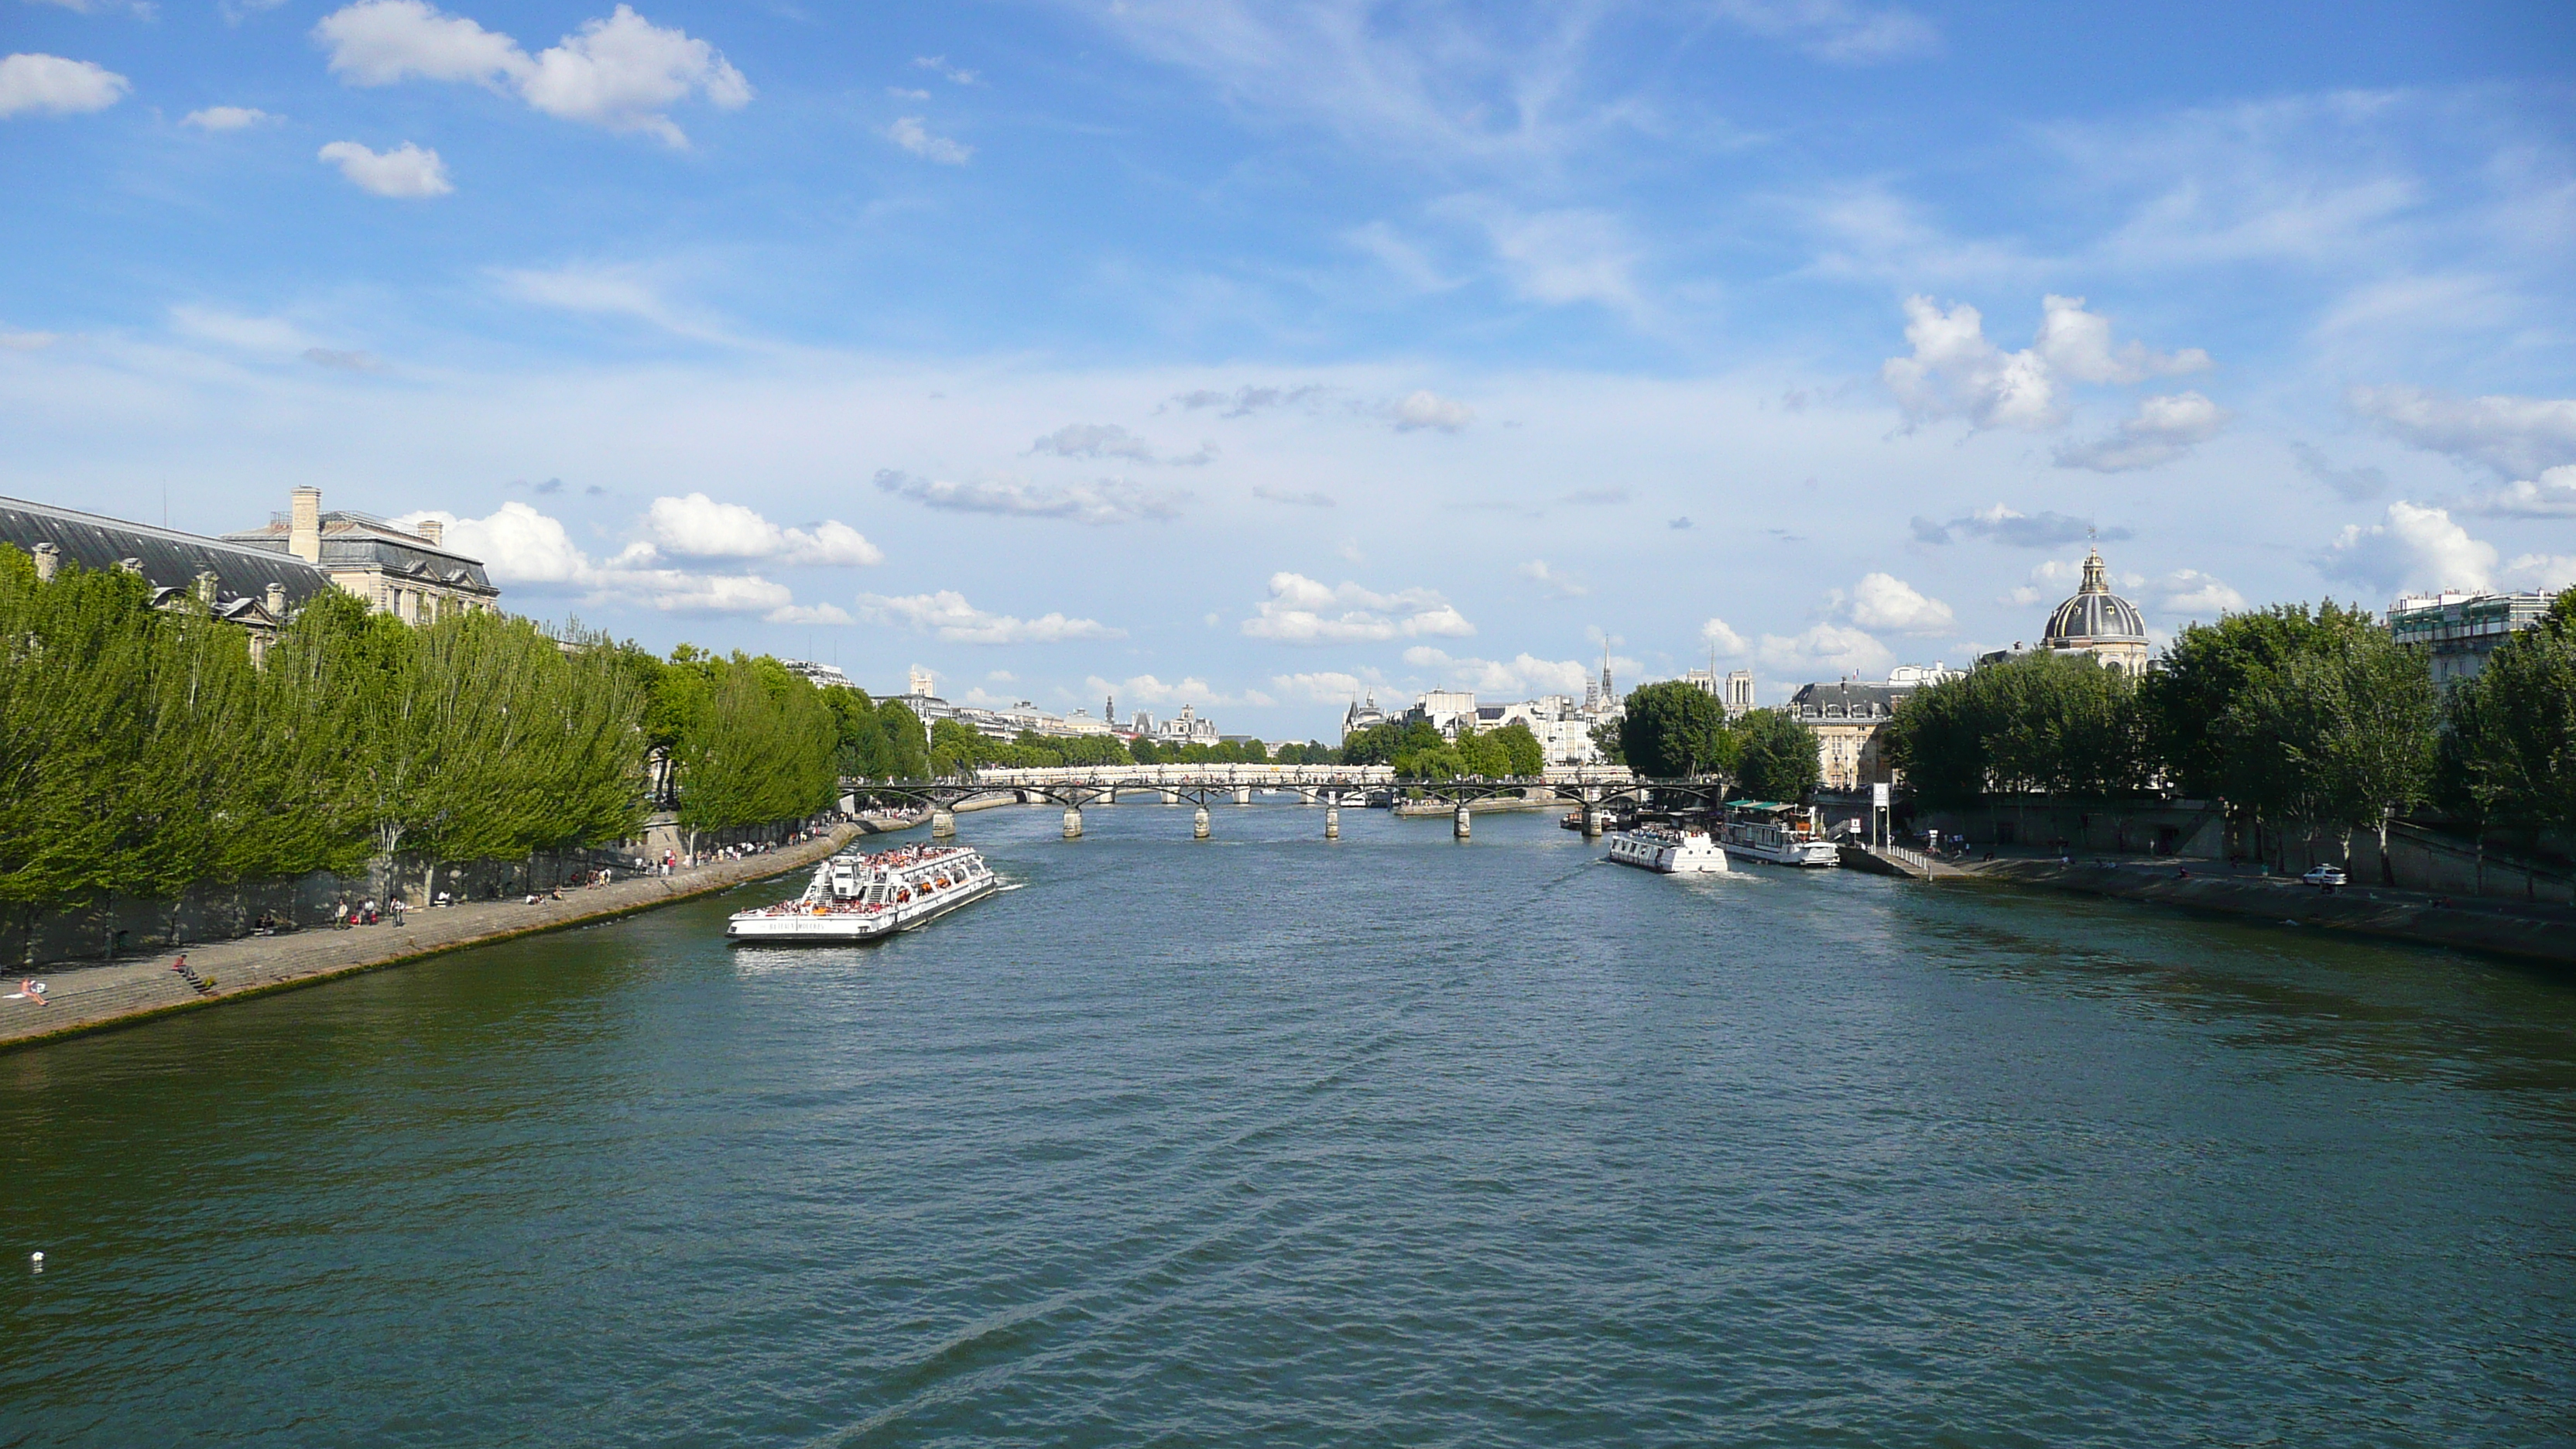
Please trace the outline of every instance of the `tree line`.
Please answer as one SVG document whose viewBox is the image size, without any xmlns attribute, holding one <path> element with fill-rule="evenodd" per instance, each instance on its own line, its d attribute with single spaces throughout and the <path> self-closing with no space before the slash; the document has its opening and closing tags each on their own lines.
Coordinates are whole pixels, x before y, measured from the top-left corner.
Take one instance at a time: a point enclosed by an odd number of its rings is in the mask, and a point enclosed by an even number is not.
<svg viewBox="0 0 2576 1449">
<path fill-rule="evenodd" d="M 1009 741 L 987 735 L 958 720 L 939 720 L 930 729 L 927 765 L 932 776 L 947 778 L 986 768 L 1041 768 L 1175 764 L 1292 764 L 1331 763 L 1337 752 L 1319 743 L 1283 743 L 1274 751 L 1258 739 L 1225 740 L 1216 743 L 1161 741 L 1142 736 L 1128 741 L 1109 734 L 1052 738 L 1024 729 Z M 870 771 L 875 778 L 906 778 Z"/>
<path fill-rule="evenodd" d="M 2312 837 L 2370 832 L 2384 848 L 2392 821 L 2430 805 L 2467 822 L 2539 831 L 2576 827 L 2576 589 L 2559 594 L 2538 626 L 2513 634 L 2497 646 L 2480 674 L 2443 690 L 2432 682 L 2427 653 L 2398 643 L 2365 609 L 2284 603 L 2184 629 L 2143 679 L 2102 667 L 2086 656 L 2028 655 L 1912 692 L 1897 708 L 1891 750 L 1918 800 L 1935 807 L 1969 805 L 1989 796 L 2034 793 L 2113 798 L 2163 792 L 2223 801 L 2254 827 Z"/>
<path fill-rule="evenodd" d="M 1398 777 L 1443 780 L 1460 777 L 1504 778 L 1538 776 L 1545 767 L 1544 748 L 1525 722 L 1516 720 L 1492 730 L 1479 730 L 1473 721 L 1461 721 L 1453 738 L 1426 721 L 1392 720 L 1352 733 L 1343 743 L 1334 764 L 1391 766 Z"/>
<path fill-rule="evenodd" d="M 1704 688 L 1672 679 L 1640 686 L 1626 695 L 1619 720 L 1596 728 L 1595 737 L 1606 758 L 1648 778 L 1727 777 L 1742 796 L 1794 803 L 1804 801 L 1821 782 L 1820 750 L 1815 735 L 1782 709 L 1757 709 L 1729 719 L 1721 703 Z"/>
<path fill-rule="evenodd" d="M 919 749 L 919 728 L 866 711 L 875 734 L 845 726 L 840 705 L 772 660 L 715 656 L 683 646 L 668 659 L 577 631 L 563 643 L 526 620 L 479 612 L 408 625 L 335 590 L 314 597 L 254 661 L 250 635 L 184 594 L 158 604 L 139 575 L 67 566 L 43 583 L 25 552 L 0 547 L 0 908 L 21 914 L 135 898 L 173 900 L 191 886 L 371 869 L 382 893 L 399 862 L 438 866 L 603 845 L 633 837 L 655 803 L 675 803 L 683 826 L 702 832 L 796 819 L 830 807 L 842 769 L 902 771 L 901 740 Z"/>
</svg>

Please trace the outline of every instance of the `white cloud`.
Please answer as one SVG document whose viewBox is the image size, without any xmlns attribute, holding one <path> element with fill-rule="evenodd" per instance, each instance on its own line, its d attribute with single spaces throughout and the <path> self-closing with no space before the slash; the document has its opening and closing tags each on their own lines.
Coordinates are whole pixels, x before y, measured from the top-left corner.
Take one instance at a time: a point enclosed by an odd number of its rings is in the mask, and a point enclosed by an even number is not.
<svg viewBox="0 0 2576 1449">
<path fill-rule="evenodd" d="M 1881 629 L 1918 634 L 1944 633 L 1956 627 L 1950 606 L 1926 596 L 1899 579 L 1880 571 L 1865 575 L 1839 607 L 1849 622 L 1861 629 Z"/>
<path fill-rule="evenodd" d="M 2384 430 L 2415 446 L 2484 464 L 2506 478 L 2527 478 L 2576 461 L 2576 399 L 2546 399 L 2498 395 L 2461 399 L 2407 385 L 2352 388 L 2347 400 L 2353 410 L 2379 423 Z"/>
<path fill-rule="evenodd" d="M 2469 511 L 2498 516 L 2525 517 L 2576 517 L 2576 463 L 2546 469 L 2535 479 L 2517 480 L 2474 498 L 2469 505 Z"/>
<path fill-rule="evenodd" d="M 861 566 L 882 563 L 883 552 L 855 530 L 835 520 L 799 528 L 778 526 L 746 506 L 716 502 L 702 492 L 680 497 L 657 497 L 649 507 L 642 523 L 643 534 L 658 552 L 678 557 L 765 559 L 788 565 Z"/>
<path fill-rule="evenodd" d="M 1436 592 L 1418 588 L 1382 595 L 1347 581 L 1335 588 L 1295 573 L 1279 572 L 1269 579 L 1270 595 L 1240 627 L 1246 636 L 1295 643 L 1336 643 L 1385 641 L 1400 637 L 1440 636 L 1461 637 L 1473 635 L 1474 627 Z"/>
<path fill-rule="evenodd" d="M 979 73 L 973 70 L 951 66 L 944 55 L 915 57 L 911 64 L 914 68 L 931 71 L 955 84 L 963 86 L 972 85 L 976 82 Z"/>
<path fill-rule="evenodd" d="M 2135 416 L 2123 421 L 2113 435 L 2084 444 L 2060 446 L 2054 455 L 2058 467 L 2078 467 L 2109 473 L 2149 468 L 2180 456 L 2196 444 L 2214 435 L 2232 415 L 2195 390 L 2173 395 L 2151 396 L 2141 399 Z"/>
<path fill-rule="evenodd" d="M 930 594 L 894 598 L 864 593 L 857 598 L 863 614 L 874 621 L 896 624 L 932 634 L 946 642 L 988 645 L 1043 644 L 1080 640 L 1104 640 L 1124 637 L 1124 632 L 1085 618 L 1070 618 L 1058 611 L 1032 620 L 976 609 L 957 591 L 945 590 Z"/>
<path fill-rule="evenodd" d="M 690 614 L 761 614 L 771 622 L 805 624 L 847 623 L 848 616 L 832 605 L 797 606 L 789 588 L 757 575 L 713 575 L 646 566 L 655 561 L 650 544 L 639 544 L 604 562 L 594 561 L 571 540 L 562 522 L 514 500 L 483 519 L 461 518 L 443 510 L 421 510 L 394 519 L 397 526 L 412 527 L 425 518 L 442 522 L 445 542 L 463 555 L 481 560 L 496 584 L 540 594 L 575 594 L 599 604 L 644 606 L 663 612 Z"/>
<path fill-rule="evenodd" d="M 448 194 L 454 191 L 439 153 L 406 142 L 392 151 L 379 153 L 351 140 L 328 143 L 318 152 L 318 160 L 337 165 L 344 177 L 362 189 L 379 196 L 412 199 Z"/>
<path fill-rule="evenodd" d="M 1953 416 L 1965 418 L 1972 427 L 2044 431 L 2060 425 L 2066 418 L 2062 379 L 2100 383 L 2129 383 L 2151 376 L 2205 369 L 2211 361 L 2200 348 L 2162 355 L 2133 342 L 2114 349 L 2108 319 L 2085 311 L 2082 298 L 2046 296 L 2042 323 L 2033 347 L 2007 354 L 1984 336 L 1979 310 L 1962 302 L 1945 311 L 1931 297 L 1917 295 L 1904 302 L 1911 356 L 1886 360 L 1880 375 L 1904 412 L 1909 426 Z"/>
<path fill-rule="evenodd" d="M 1559 598 L 1583 597 L 1590 592 L 1589 586 L 1579 578 L 1552 567 L 1543 560 L 1533 559 L 1516 570 L 1521 576 L 1531 580 L 1552 596 Z"/>
<path fill-rule="evenodd" d="M 49 332 L 0 330 L 0 348 L 15 351 L 35 351 L 49 347 L 61 339 L 59 334 Z"/>
<path fill-rule="evenodd" d="M 929 132 L 924 117 L 904 116 L 897 119 L 886 128 L 885 135 L 902 149 L 914 155 L 939 164 L 962 166 L 970 161 L 974 153 L 973 146 Z"/>
<path fill-rule="evenodd" d="M 2404 590 L 2479 589 L 2490 587 L 2498 559 L 2497 549 L 2470 536 L 2444 509 L 2421 507 L 2402 500 L 2390 504 L 2383 524 L 2347 526 L 2329 545 L 2319 567 L 2327 575 L 2377 587 L 2386 594 Z"/>
<path fill-rule="evenodd" d="M 1901 7 L 1872 7 L 1845 0 L 1715 0 L 1716 12 L 1757 35 L 1793 42 L 1813 57 L 1840 64 L 1861 65 L 1890 62 L 1938 53 L 1942 49 L 1939 31 L 1926 19 Z"/>
<path fill-rule="evenodd" d="M 260 109 L 234 106 L 212 106 L 193 111 L 183 117 L 181 124 L 212 132 L 238 130 L 283 119 Z"/>
<path fill-rule="evenodd" d="M 812 605 L 791 605 L 773 610 L 764 616 L 764 621 L 773 624 L 814 626 L 829 625 L 833 626 L 854 624 L 855 620 L 848 612 L 832 604 L 824 603 Z"/>
<path fill-rule="evenodd" d="M 1038 485 L 1008 478 L 969 482 L 927 479 L 892 469 L 878 471 L 874 480 L 879 490 L 941 510 L 1064 519 L 1087 524 L 1104 525 L 1175 517 L 1188 493 L 1150 490 L 1123 480 L 1107 479 L 1058 487 Z"/>
<path fill-rule="evenodd" d="M 1701 638 L 1718 655 L 1729 659 L 1745 657 L 1750 651 L 1750 644 L 1722 618 L 1711 617 L 1702 624 L 1700 632 Z"/>
<path fill-rule="evenodd" d="M 676 29 L 657 27 L 621 3 L 608 18 L 592 20 L 533 58 L 506 34 L 485 30 L 471 19 L 444 14 L 422 0 L 359 0 L 317 22 L 312 36 L 330 50 L 329 70 L 351 85 L 378 86 L 415 78 L 515 90 L 531 108 L 560 118 L 621 131 L 652 133 L 675 147 L 687 140 L 663 110 L 695 93 L 721 109 L 740 109 L 754 94 L 743 75 L 709 45 Z"/>
<path fill-rule="evenodd" d="M 1545 660 L 1523 652 L 1508 661 L 1454 656 L 1430 646 L 1413 646 L 1401 655 L 1406 664 L 1429 671 L 1449 687 L 1468 690 L 1488 699 L 1524 698 L 1553 693 L 1582 695 L 1590 676 L 1583 662 Z"/>
<path fill-rule="evenodd" d="M 1295 491 L 1272 488 L 1266 485 L 1255 485 L 1251 490 L 1252 496 L 1263 500 L 1296 507 L 1330 508 L 1337 506 L 1333 496 L 1315 490 Z"/>
<path fill-rule="evenodd" d="M 2246 602 L 2241 593 L 2213 576 L 2192 569 L 2181 569 L 2168 574 L 2160 583 L 2162 611 L 2169 614 L 2211 618 L 2243 609 Z"/>
<path fill-rule="evenodd" d="M 927 90 L 888 86 L 885 91 L 887 95 L 894 98 L 918 101 L 927 101 L 932 97 Z"/>
<path fill-rule="evenodd" d="M 2516 557 L 2505 569 L 2504 581 L 2516 587 L 2556 592 L 2576 586 L 2576 556 L 2531 554 Z"/>
<path fill-rule="evenodd" d="M 1561 210 L 1522 214 L 1484 205 L 1447 208 L 1468 215 L 1481 225 L 1517 296 L 1552 306 L 1591 301 L 1633 315 L 1641 300 L 1633 277 L 1637 252 L 1615 217 L 1593 210 Z"/>
<path fill-rule="evenodd" d="M 1199 677 L 1187 677 L 1168 683 L 1151 674 L 1144 674 L 1113 682 L 1095 674 L 1086 679 L 1086 690 L 1091 693 L 1115 696 L 1122 704 L 1165 705 L 1192 704 L 1204 707 L 1239 705 L 1266 707 L 1277 703 L 1273 697 L 1257 690 L 1247 690 L 1231 695 L 1218 690 Z"/>
<path fill-rule="evenodd" d="M 1314 702 L 1339 704 L 1357 700 L 1370 685 L 1351 673 L 1321 671 L 1271 676 L 1270 683 L 1283 694 Z"/>
<path fill-rule="evenodd" d="M 2213 365 L 2207 353 L 2197 347 L 2170 354 L 2155 353 L 2134 340 L 2116 349 L 2111 344 L 2109 318 L 2085 311 L 2085 298 L 2050 295 L 2044 298 L 2044 317 L 2033 348 L 2058 371 L 2084 382 L 2130 384 L 2150 377 L 2204 370 Z"/>
<path fill-rule="evenodd" d="M 1961 302 L 1945 312 L 1929 296 L 1908 297 L 1906 337 L 1914 350 L 1909 357 L 1887 359 L 1880 374 L 1911 424 L 1962 415 L 1976 428 L 2005 427 L 2036 431 L 2056 426 L 2064 417 L 2048 362 L 2032 349 L 2007 355 L 1984 337 L 1979 310 Z"/>
<path fill-rule="evenodd" d="M 1399 431 L 1410 431 L 1428 428 L 1455 433 L 1472 422 L 1474 414 L 1466 405 L 1437 395 L 1427 390 L 1419 390 L 1404 398 L 1393 410 L 1395 428 Z"/>
<path fill-rule="evenodd" d="M 0 58 L 0 118 L 28 112 L 61 115 L 94 112 L 113 106 L 131 89 L 129 80 L 96 64 L 40 53 L 19 53 Z"/>
<path fill-rule="evenodd" d="M 1805 673 L 1819 678 L 1852 676 L 1883 678 L 1895 655 L 1865 631 L 1821 621 L 1796 636 L 1763 635 L 1756 651 L 1761 666 L 1782 674 Z"/>
</svg>

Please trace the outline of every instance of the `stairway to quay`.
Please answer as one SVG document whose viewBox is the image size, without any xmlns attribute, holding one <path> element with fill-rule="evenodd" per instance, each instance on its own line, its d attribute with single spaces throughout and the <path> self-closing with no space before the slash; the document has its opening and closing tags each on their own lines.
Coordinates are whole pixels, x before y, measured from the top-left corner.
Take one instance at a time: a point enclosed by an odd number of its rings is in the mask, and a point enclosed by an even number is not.
<svg viewBox="0 0 2576 1449">
<path fill-rule="evenodd" d="M 623 915 L 809 867 L 866 830 L 844 824 L 821 836 L 761 854 L 682 869 L 671 875 L 637 875 L 603 885 L 565 889 L 560 899 L 477 901 L 409 912 L 402 924 L 310 929 L 173 948 L 149 958 L 91 965 L 59 965 L 41 973 L 45 999 L 0 1000 L 0 1052 L 182 1011 L 294 988 L 488 943 Z M 173 969 L 183 954 L 188 970 Z"/>
</svg>

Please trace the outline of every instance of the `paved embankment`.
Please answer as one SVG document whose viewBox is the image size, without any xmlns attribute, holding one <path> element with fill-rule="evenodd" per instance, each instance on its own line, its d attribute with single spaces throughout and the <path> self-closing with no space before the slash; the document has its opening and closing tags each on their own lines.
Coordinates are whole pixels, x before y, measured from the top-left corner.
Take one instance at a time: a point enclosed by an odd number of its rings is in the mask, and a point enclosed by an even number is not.
<svg viewBox="0 0 2576 1449">
<path fill-rule="evenodd" d="M 276 936 L 242 938 L 182 948 L 204 988 L 193 985 L 171 968 L 182 947 L 145 960 L 85 966 L 58 966 L 43 973 L 49 1004 L 0 1000 L 0 1052 L 178 1011 L 296 987 L 470 947 L 640 911 L 807 867 L 861 834 L 880 833 L 884 828 L 844 824 L 824 837 L 734 861 L 704 865 L 669 876 L 636 876 L 604 886 L 568 889 L 562 899 L 484 901 L 410 912 L 401 926 L 308 929 Z"/>
<path fill-rule="evenodd" d="M 2226 876 L 2225 867 L 2173 862 L 2065 862 L 2023 859 L 1986 862 L 1964 868 L 1971 877 L 2126 899 L 2176 905 L 2270 921 L 2350 931 L 2417 942 L 2506 954 L 2576 966 L 2576 906 L 2483 898 L 2445 898 L 2414 892 L 2359 886 L 2326 891 L 2284 877 Z"/>
</svg>

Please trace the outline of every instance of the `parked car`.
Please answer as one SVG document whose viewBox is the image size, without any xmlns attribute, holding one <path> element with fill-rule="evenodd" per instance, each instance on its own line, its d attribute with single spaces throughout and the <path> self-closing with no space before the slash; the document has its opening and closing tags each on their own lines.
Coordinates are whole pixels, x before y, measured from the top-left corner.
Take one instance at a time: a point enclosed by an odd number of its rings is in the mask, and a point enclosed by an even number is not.
<svg viewBox="0 0 2576 1449">
<path fill-rule="evenodd" d="M 2348 885 L 2347 873 L 2341 868 L 2330 864 L 2320 864 L 2301 876 L 2301 882 L 2327 889 L 2339 888 Z"/>
</svg>

